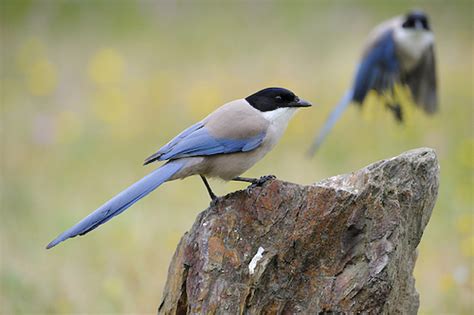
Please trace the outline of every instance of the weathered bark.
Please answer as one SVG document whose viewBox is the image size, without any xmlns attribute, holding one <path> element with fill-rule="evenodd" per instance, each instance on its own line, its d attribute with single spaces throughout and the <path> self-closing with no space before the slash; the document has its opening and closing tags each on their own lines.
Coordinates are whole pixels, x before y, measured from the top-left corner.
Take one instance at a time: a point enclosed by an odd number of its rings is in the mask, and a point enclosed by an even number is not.
<svg viewBox="0 0 474 315">
<path fill-rule="evenodd" d="M 165 314 L 210 314 L 287 314 L 296 313 L 307 314 L 351 312 L 398 314 L 416 314 L 419 304 L 419 298 L 414 286 L 413 270 L 416 259 L 416 248 L 431 214 L 437 196 L 439 167 L 435 153 L 432 149 L 422 148 L 407 152 L 394 158 L 377 162 L 353 173 L 330 178 L 313 185 L 305 186 L 274 180 L 268 181 L 261 187 L 253 186 L 220 198 L 219 202 L 199 215 L 190 232 L 186 233 L 181 240 L 171 263 L 162 302 L 157 312 Z"/>
</svg>

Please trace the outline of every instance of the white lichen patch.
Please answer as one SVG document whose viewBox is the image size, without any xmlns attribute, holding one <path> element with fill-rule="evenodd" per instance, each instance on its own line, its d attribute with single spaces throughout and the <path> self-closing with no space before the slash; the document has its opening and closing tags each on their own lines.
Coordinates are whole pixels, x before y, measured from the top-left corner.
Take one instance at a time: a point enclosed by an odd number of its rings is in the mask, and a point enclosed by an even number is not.
<svg viewBox="0 0 474 315">
<path fill-rule="evenodd" d="M 264 248 L 260 247 L 259 247 L 256 254 L 255 255 L 252 259 L 250 263 L 249 264 L 249 272 L 251 276 L 254 272 L 258 262 L 260 261 L 263 256 L 262 255 L 264 252 Z"/>
</svg>

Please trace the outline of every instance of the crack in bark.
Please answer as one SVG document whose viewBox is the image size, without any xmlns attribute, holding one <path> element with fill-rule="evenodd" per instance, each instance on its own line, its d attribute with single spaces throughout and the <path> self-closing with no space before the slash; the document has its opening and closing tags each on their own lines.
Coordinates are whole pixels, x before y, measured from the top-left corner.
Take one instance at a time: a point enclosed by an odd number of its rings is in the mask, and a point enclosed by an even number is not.
<svg viewBox="0 0 474 315">
<path fill-rule="evenodd" d="M 183 276 L 183 280 L 180 292 L 181 292 L 181 294 L 179 298 L 177 303 L 176 314 L 180 315 L 185 314 L 187 314 L 188 309 L 187 290 L 186 286 L 187 282 L 188 273 L 190 266 L 184 264 Z"/>
</svg>

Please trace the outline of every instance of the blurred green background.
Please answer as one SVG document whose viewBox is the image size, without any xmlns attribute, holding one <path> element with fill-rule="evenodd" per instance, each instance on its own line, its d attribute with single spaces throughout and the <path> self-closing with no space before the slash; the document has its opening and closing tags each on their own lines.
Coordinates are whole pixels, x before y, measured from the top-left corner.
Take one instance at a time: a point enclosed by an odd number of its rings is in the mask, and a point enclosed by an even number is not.
<svg viewBox="0 0 474 315">
<path fill-rule="evenodd" d="M 283 86 L 318 105 L 296 115 L 277 148 L 245 175 L 255 177 L 270 173 L 288 181 L 310 184 L 326 177 L 355 170 L 377 160 L 390 157 L 415 147 L 428 146 L 436 149 L 441 163 L 441 183 L 438 202 L 420 245 L 415 274 L 421 301 L 420 314 L 467 314 L 473 312 L 473 257 L 474 253 L 473 210 L 473 1 L 307 1 L 190 2 L 178 1 L 24 1 L 2 0 L 0 4 L 1 50 L 0 86 L 1 90 L 1 295 L 0 308 L 3 313 L 154 313 L 160 301 L 169 262 L 181 235 L 190 228 L 197 214 L 208 206 L 209 198 L 198 176 L 166 184 L 123 214 L 87 236 L 71 240 L 50 251 L 43 249 L 50 240 L 124 188 L 155 168 L 141 166 L 143 160 L 179 132 L 225 102 L 246 96 L 264 87 Z M 353 105 L 336 126 L 314 159 L 306 160 L 304 153 L 332 107 L 349 86 L 367 34 L 379 22 L 415 7 L 422 8 L 429 13 L 437 40 L 440 110 L 436 116 L 427 117 L 417 110 L 410 111 L 405 125 L 396 124 L 389 113 L 377 106 L 369 106 L 361 111 Z M 242 184 L 213 181 L 213 187 L 220 195 L 246 187 Z"/>
</svg>

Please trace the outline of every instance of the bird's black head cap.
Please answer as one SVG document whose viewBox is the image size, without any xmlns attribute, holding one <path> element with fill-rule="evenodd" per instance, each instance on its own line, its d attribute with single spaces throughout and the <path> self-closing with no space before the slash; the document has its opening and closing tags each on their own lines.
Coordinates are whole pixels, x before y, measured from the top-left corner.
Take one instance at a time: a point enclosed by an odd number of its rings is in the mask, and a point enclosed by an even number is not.
<svg viewBox="0 0 474 315">
<path fill-rule="evenodd" d="M 423 11 L 419 10 L 414 10 L 405 15 L 405 19 L 402 25 L 403 28 L 413 29 L 420 28 L 426 30 L 430 30 L 430 27 L 428 17 Z"/>
<path fill-rule="evenodd" d="M 263 112 L 271 111 L 279 108 L 292 107 L 308 107 L 312 105 L 308 102 L 301 99 L 288 89 L 276 87 L 271 87 L 259 91 L 245 98 L 248 103 L 255 108 Z"/>
</svg>

